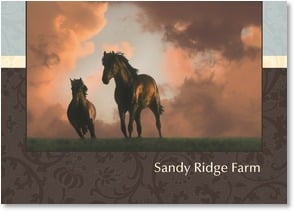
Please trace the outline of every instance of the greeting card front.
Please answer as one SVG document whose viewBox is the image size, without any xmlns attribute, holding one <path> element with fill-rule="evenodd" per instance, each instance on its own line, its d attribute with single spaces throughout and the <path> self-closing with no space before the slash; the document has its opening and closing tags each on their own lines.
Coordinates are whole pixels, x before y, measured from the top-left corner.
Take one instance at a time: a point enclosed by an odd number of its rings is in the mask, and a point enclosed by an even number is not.
<svg viewBox="0 0 294 211">
<path fill-rule="evenodd" d="M 33 203 L 54 204 L 124 203 L 207 204 L 215 203 L 222 204 L 278 204 L 287 203 L 287 2 L 195 2 L 60 2 L 1 2 L 1 107 L 2 136 L 1 140 L 2 192 L 1 202 L 5 204 Z"/>
</svg>

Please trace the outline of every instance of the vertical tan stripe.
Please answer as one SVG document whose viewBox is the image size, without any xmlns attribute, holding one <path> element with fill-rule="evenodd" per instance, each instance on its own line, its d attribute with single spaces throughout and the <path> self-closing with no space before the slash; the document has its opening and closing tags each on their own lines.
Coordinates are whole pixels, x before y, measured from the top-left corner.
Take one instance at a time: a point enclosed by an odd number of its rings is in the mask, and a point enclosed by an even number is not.
<svg viewBox="0 0 294 211">
<path fill-rule="evenodd" d="M 26 57 L 24 56 L 1 56 L 1 68 L 25 68 L 26 62 Z"/>
<path fill-rule="evenodd" d="M 263 56 L 263 68 L 287 68 L 287 56 Z"/>
</svg>

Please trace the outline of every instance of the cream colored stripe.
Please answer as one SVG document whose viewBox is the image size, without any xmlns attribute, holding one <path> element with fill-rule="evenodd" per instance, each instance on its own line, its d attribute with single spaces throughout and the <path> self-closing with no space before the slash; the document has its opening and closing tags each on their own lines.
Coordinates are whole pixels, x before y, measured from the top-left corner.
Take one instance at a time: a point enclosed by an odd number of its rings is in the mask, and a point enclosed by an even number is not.
<svg viewBox="0 0 294 211">
<path fill-rule="evenodd" d="M 24 56 L 1 56 L 1 68 L 25 68 L 26 62 L 26 57 Z"/>
<path fill-rule="evenodd" d="M 263 68 L 287 68 L 287 56 L 263 56 Z"/>
</svg>

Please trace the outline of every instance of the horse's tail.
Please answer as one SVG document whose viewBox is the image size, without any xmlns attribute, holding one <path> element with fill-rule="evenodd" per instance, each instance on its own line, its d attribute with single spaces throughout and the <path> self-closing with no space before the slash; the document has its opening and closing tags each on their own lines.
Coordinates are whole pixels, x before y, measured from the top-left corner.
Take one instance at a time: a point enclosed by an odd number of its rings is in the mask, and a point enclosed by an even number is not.
<svg viewBox="0 0 294 211">
<path fill-rule="evenodd" d="M 159 112 L 160 116 L 164 111 L 164 107 L 160 104 L 160 99 L 158 87 L 156 84 L 155 82 L 155 85 L 157 94 L 156 95 L 157 101 L 159 105 Z"/>
<path fill-rule="evenodd" d="M 159 105 L 159 112 L 161 115 L 164 111 L 164 107 L 161 105 Z"/>
</svg>

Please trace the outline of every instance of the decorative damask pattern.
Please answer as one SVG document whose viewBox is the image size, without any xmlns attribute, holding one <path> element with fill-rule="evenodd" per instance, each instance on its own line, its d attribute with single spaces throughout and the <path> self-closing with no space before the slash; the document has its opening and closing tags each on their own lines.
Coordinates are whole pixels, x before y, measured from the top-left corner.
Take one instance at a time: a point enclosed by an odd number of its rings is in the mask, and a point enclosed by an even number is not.
<svg viewBox="0 0 294 211">
<path fill-rule="evenodd" d="M 261 152 L 202 152 L 188 153 L 156 152 L 141 153 L 137 152 L 127 153 L 120 152 L 94 153 L 77 153 L 27 152 L 25 143 L 26 129 L 26 74 L 24 69 L 2 69 L 2 96 L 1 100 L 2 106 L 2 138 L 1 143 L 2 155 L 1 159 L 2 171 L 2 195 L 1 202 L 6 204 L 15 203 L 147 203 L 287 203 L 287 100 L 286 69 L 269 69 L 263 70 L 263 104 L 262 108 L 263 134 L 263 147 Z M 166 174 L 153 172 L 153 164 L 158 161 L 164 163 L 181 163 L 192 164 L 196 162 L 208 162 L 212 161 L 218 164 L 229 164 L 233 162 L 257 164 L 263 166 L 260 174 L 244 174 L 227 173 L 217 177 L 209 174 L 202 175 L 191 172 L 187 175 L 174 173 Z"/>
</svg>

